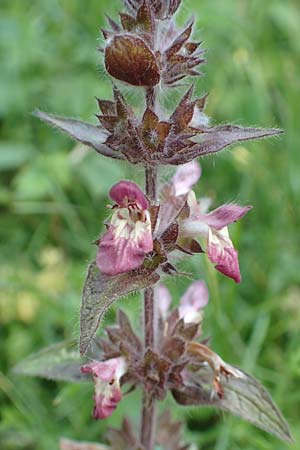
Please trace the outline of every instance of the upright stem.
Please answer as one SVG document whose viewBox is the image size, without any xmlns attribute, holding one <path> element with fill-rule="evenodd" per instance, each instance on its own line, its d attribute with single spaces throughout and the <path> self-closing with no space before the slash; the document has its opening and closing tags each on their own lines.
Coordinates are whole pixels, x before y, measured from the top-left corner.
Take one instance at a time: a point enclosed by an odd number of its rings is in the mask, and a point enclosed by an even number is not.
<svg viewBox="0 0 300 450">
<path fill-rule="evenodd" d="M 146 194 L 152 204 L 156 202 L 157 198 L 157 167 L 155 166 L 150 166 L 145 168 L 145 186 Z"/>
<path fill-rule="evenodd" d="M 144 296 L 144 334 L 145 350 L 149 348 L 153 349 L 155 344 L 155 313 L 154 308 L 155 310 L 154 299 L 154 292 L 152 287 L 145 289 Z"/>
<path fill-rule="evenodd" d="M 155 93 L 155 89 L 153 87 L 149 87 L 146 91 L 146 101 L 147 107 L 151 109 L 153 112 L 155 109 L 156 97 Z"/>
<path fill-rule="evenodd" d="M 149 399 L 145 391 L 143 395 L 141 426 L 140 437 L 141 444 L 143 445 L 143 449 L 148 450 L 154 450 L 155 433 L 156 417 L 155 405 L 154 401 Z"/>
<path fill-rule="evenodd" d="M 155 404 L 153 400 L 145 390 L 143 393 L 142 408 L 141 423 L 140 440 L 145 450 L 154 450 L 156 416 L 155 409 Z M 156 326 L 155 321 L 156 315 L 155 311 L 154 292 L 152 287 L 145 289 L 144 296 L 144 343 L 145 351 L 149 348 L 154 349 L 155 345 L 155 330 Z M 152 205 L 157 199 L 157 168 L 149 166 L 145 168 L 145 187 L 146 193 Z M 155 96 L 154 89 L 149 88 L 147 91 L 146 96 L 147 106 L 153 110 L 155 107 Z"/>
</svg>

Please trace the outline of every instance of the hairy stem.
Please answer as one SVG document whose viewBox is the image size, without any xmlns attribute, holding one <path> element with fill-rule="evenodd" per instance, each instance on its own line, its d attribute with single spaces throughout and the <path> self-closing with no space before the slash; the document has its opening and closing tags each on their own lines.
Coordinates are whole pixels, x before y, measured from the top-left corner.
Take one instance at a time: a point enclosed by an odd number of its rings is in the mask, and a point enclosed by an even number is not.
<svg viewBox="0 0 300 450">
<path fill-rule="evenodd" d="M 155 308 L 154 301 L 154 292 L 152 288 L 147 288 L 144 293 L 144 332 L 145 350 L 149 348 L 153 349 L 155 344 L 155 315 L 154 306 Z"/>
<path fill-rule="evenodd" d="M 141 422 L 140 439 L 145 450 L 154 450 L 155 431 L 156 419 L 155 404 L 153 399 L 149 395 L 145 389 L 143 393 Z M 154 293 L 153 288 L 150 287 L 144 291 L 144 344 L 145 352 L 148 348 L 153 349 L 155 348 L 155 334 L 156 326 L 155 321 L 156 317 L 154 297 Z M 145 186 L 146 194 L 150 200 L 151 204 L 156 203 L 158 195 L 157 188 L 157 167 L 149 166 L 145 168 Z M 155 109 L 155 92 L 153 88 L 149 88 L 146 93 L 146 98 L 147 106 L 153 110 Z"/>
<path fill-rule="evenodd" d="M 147 107 L 153 111 L 155 110 L 156 102 L 155 88 L 151 87 L 149 87 L 146 91 L 146 101 Z"/>
<path fill-rule="evenodd" d="M 155 427 L 156 423 L 155 404 L 153 400 L 149 399 L 146 393 L 144 391 L 142 408 L 141 429 L 140 440 L 142 445 L 145 450 L 154 450 Z"/>
<path fill-rule="evenodd" d="M 156 203 L 158 194 L 157 191 L 157 167 L 153 166 L 154 167 L 150 166 L 145 169 L 145 185 L 146 194 L 149 199 L 151 203 L 151 204 Z"/>
<path fill-rule="evenodd" d="M 140 438 L 145 450 L 153 450 L 154 446 L 155 428 L 155 424 L 156 420 L 155 415 L 155 407 L 154 400 L 149 395 L 145 389 L 143 395 L 141 426 L 141 433 Z M 155 348 L 155 332 L 156 326 L 155 321 L 156 317 L 154 295 L 153 288 L 150 287 L 144 291 L 144 342 L 145 352 L 148 348 L 153 349 Z M 155 202 L 157 195 L 157 172 L 155 168 L 146 168 L 145 178 L 146 180 L 146 193 L 151 202 Z"/>
</svg>

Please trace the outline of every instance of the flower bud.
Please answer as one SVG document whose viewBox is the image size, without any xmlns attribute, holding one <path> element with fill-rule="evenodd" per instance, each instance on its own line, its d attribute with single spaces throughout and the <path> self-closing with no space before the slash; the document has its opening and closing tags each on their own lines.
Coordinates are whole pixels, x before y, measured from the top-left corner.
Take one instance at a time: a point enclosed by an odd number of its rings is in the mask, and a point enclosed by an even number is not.
<svg viewBox="0 0 300 450">
<path fill-rule="evenodd" d="M 160 82 L 160 74 L 155 55 L 153 53 L 142 39 L 138 37 L 124 34 L 125 35 L 116 35 L 109 41 L 105 51 L 105 62 L 106 68 L 109 74 L 117 79 L 128 83 L 135 86 L 154 86 Z"/>
</svg>

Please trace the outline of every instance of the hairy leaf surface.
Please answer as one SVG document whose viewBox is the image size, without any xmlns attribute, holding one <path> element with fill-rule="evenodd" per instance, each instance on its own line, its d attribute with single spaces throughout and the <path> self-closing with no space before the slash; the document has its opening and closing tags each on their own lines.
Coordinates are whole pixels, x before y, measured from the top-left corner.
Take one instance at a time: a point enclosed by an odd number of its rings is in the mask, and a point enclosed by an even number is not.
<svg viewBox="0 0 300 450">
<path fill-rule="evenodd" d="M 217 407 L 229 412 L 246 420 L 267 432 L 285 441 L 293 442 L 288 425 L 266 389 L 254 378 L 239 369 L 226 365 L 226 366 L 239 375 L 235 376 L 229 376 L 221 375 L 221 384 L 224 390 L 224 396 L 220 399 L 212 387 L 212 371 L 207 367 L 202 369 L 194 375 L 192 383 L 183 390 L 179 391 L 173 392 L 174 397 L 178 403 L 186 405 L 205 405 Z"/>
<path fill-rule="evenodd" d="M 202 133 L 192 139 L 196 143 L 191 147 L 186 148 L 176 154 L 164 163 L 171 164 L 181 164 L 192 160 L 200 156 L 203 156 L 211 153 L 215 153 L 237 142 L 245 141 L 262 138 L 274 135 L 280 134 L 284 131 L 277 129 L 242 128 L 244 127 L 227 125 L 208 128 L 204 128 Z"/>
<path fill-rule="evenodd" d="M 88 377 L 81 373 L 80 369 L 85 361 L 80 357 L 78 349 L 78 343 L 75 341 L 65 341 L 51 346 L 40 351 L 28 357 L 28 358 L 21 362 L 13 369 L 15 373 L 23 375 L 36 376 L 59 381 L 74 381 L 72 382 L 88 381 Z"/>
<path fill-rule="evenodd" d="M 119 152 L 113 150 L 105 144 L 108 134 L 104 129 L 79 120 L 62 117 L 36 110 L 34 113 L 38 118 L 68 134 L 72 138 L 82 143 L 95 149 L 99 153 L 108 157 L 120 159 L 124 159 L 123 155 Z"/>
<path fill-rule="evenodd" d="M 80 354 L 85 354 L 98 327 L 100 322 L 110 305 L 119 298 L 123 297 L 130 293 L 149 287 L 156 283 L 159 279 L 159 275 L 152 269 L 143 268 L 126 273 L 114 276 L 107 276 L 102 274 L 99 270 L 95 261 L 88 266 L 88 272 L 83 291 L 80 324 L 81 322 L 80 347 Z"/>
</svg>

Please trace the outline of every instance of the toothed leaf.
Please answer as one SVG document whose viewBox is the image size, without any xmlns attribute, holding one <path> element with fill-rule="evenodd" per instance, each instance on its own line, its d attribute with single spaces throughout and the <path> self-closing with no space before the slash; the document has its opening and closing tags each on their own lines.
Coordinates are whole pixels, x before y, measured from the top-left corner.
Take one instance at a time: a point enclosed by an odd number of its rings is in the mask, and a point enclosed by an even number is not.
<svg viewBox="0 0 300 450">
<path fill-rule="evenodd" d="M 126 273 L 114 276 L 106 276 L 101 273 L 98 268 L 94 260 L 89 266 L 87 276 L 83 290 L 80 325 L 81 323 L 80 346 L 80 354 L 85 354 L 98 327 L 101 320 L 111 304 L 119 298 L 123 297 L 130 293 L 144 289 L 153 285 L 159 280 L 159 275 L 152 269 L 143 268 Z"/>
<path fill-rule="evenodd" d="M 244 419 L 267 432 L 285 441 L 292 442 L 292 437 L 288 425 L 266 389 L 255 379 L 246 373 L 227 365 L 225 366 L 234 370 L 239 376 L 221 375 L 220 383 L 224 391 L 224 395 L 220 398 L 216 393 L 212 387 L 212 374 L 209 368 L 203 368 L 193 378 L 195 382 L 194 386 L 190 385 L 185 391 L 172 393 L 178 403 L 188 405 L 202 405 L 213 406 L 220 408 Z"/>
</svg>

